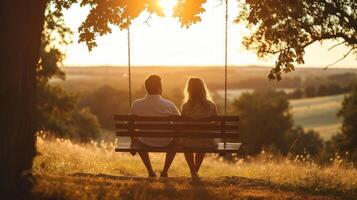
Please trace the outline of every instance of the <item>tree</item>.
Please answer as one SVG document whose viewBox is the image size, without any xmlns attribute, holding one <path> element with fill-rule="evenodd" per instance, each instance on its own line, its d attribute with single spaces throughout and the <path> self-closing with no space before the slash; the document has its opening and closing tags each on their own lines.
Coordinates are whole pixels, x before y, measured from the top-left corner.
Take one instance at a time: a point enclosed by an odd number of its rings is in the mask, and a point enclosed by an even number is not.
<svg viewBox="0 0 357 200">
<path fill-rule="evenodd" d="M 320 85 L 317 89 L 316 93 L 315 91 L 316 95 L 317 96 L 327 96 L 328 94 L 328 90 L 327 86 L 323 85 Z"/>
<path fill-rule="evenodd" d="M 39 57 L 41 33 L 43 28 L 44 14 L 46 6 L 46 1 L 8 0 L 4 0 L 0 2 L 0 25 L 2 28 L 0 34 L 0 96 L 0 144 L 1 148 L 0 153 L 0 191 L 3 199 L 25 199 L 31 186 L 26 175 L 28 175 L 32 166 L 32 160 L 35 154 L 35 138 L 34 134 L 35 130 L 35 81 L 36 67 Z"/>
<path fill-rule="evenodd" d="M 100 136 L 100 126 L 97 117 L 90 112 L 89 108 L 85 108 L 79 109 L 80 108 L 75 108 L 75 109 L 71 114 L 70 118 L 71 122 L 69 127 L 68 125 L 68 129 L 66 132 L 62 132 L 68 134 L 67 138 L 69 138 L 76 141 L 76 140 L 82 142 L 89 142 L 93 139 L 98 139 Z"/>
<path fill-rule="evenodd" d="M 38 131 L 43 130 L 50 133 L 45 133 L 60 138 L 72 139 L 72 141 L 87 142 L 93 139 L 99 138 L 100 134 L 100 126 L 96 116 L 93 115 L 87 107 L 80 108 L 78 95 L 69 93 L 60 87 L 58 86 L 53 86 L 49 84 L 45 84 L 38 88 L 37 97 L 38 103 L 36 107 L 37 112 L 36 121 L 36 130 Z"/>
<path fill-rule="evenodd" d="M 45 12 L 48 1 L 44 0 L 35 1 L 19 0 L 4 0 L 0 2 L 0 14 L 1 18 L 0 23 L 2 29 L 0 33 L 0 95 L 0 144 L 1 148 L 0 155 L 0 190 L 2 199 L 28 199 L 30 189 L 33 182 L 29 179 L 32 165 L 32 161 L 35 154 L 36 106 L 36 82 L 37 68 L 40 57 L 42 32 L 45 19 Z M 68 8 L 75 0 L 56 0 L 56 11 L 57 15 L 61 15 L 62 8 Z M 57 54 L 53 51 L 47 56 L 54 56 Z"/>
<path fill-rule="evenodd" d="M 289 109 L 289 103 L 286 96 L 273 90 L 264 90 L 260 91 L 255 91 L 253 94 L 245 93 L 238 99 L 233 102 L 234 112 L 240 116 L 240 128 L 241 126 L 240 141 L 244 144 L 242 147 L 243 153 L 249 155 L 254 155 L 260 153 L 263 148 L 275 147 L 282 152 L 286 152 L 289 146 L 287 143 L 287 135 L 293 124 L 291 115 Z"/>
<path fill-rule="evenodd" d="M 328 83 L 327 89 L 328 95 L 333 95 L 340 94 L 344 93 L 344 90 L 339 84 L 335 83 L 330 83 L 329 85 Z"/>
<path fill-rule="evenodd" d="M 243 44 L 249 49 L 255 51 L 259 57 L 265 57 L 270 55 L 279 54 L 275 66 L 269 74 L 269 78 L 280 80 L 284 71 L 286 73 L 294 70 L 295 64 L 303 64 L 304 60 L 305 48 L 316 42 L 321 42 L 327 40 L 332 40 L 336 42 L 336 46 L 341 45 L 345 45 L 350 48 L 343 58 L 353 52 L 357 57 L 357 11 L 357 2 L 354 0 L 318 0 L 314 1 L 306 0 L 277 0 L 273 1 L 259 0 L 245 0 L 240 7 L 240 13 L 236 20 L 237 24 L 244 22 L 251 29 L 251 34 L 243 40 Z"/>
<path fill-rule="evenodd" d="M 316 156 L 321 153 L 321 152 L 323 148 L 323 141 L 319 135 L 320 134 L 312 130 L 304 131 L 303 127 L 294 127 L 288 134 L 288 144 L 292 146 L 288 149 L 292 155 L 307 155 Z"/>
<path fill-rule="evenodd" d="M 294 91 L 289 94 L 288 95 L 289 98 L 292 99 L 299 99 L 303 97 L 304 93 L 300 88 L 297 88 L 293 90 Z"/>
<path fill-rule="evenodd" d="M 305 92 L 305 96 L 308 97 L 315 97 L 316 95 L 316 90 L 314 86 L 307 86 L 304 91 Z"/>
<path fill-rule="evenodd" d="M 49 1 L 45 14 L 45 18 L 44 29 L 42 33 L 41 41 L 40 58 L 36 70 L 36 85 L 37 93 L 36 98 L 37 102 L 36 109 L 36 131 L 44 130 L 57 137 L 70 139 L 85 142 L 99 137 L 99 125 L 95 116 L 86 108 L 80 109 L 78 107 L 78 94 L 70 93 L 67 92 L 59 86 L 55 86 L 48 83 L 51 78 L 57 78 L 65 81 L 65 73 L 61 70 L 62 62 L 65 57 L 65 47 L 72 42 L 72 31 L 64 23 L 63 16 L 56 14 L 56 10 L 52 8 L 54 4 Z"/>
<path fill-rule="evenodd" d="M 352 87 L 351 92 L 345 96 L 344 101 L 343 99 L 342 107 L 337 115 L 342 119 L 342 123 L 341 132 L 332 138 L 332 143 L 336 146 L 339 153 L 345 154 L 345 152 L 348 152 L 348 158 L 356 162 L 357 162 L 357 105 L 357 84 Z"/>
<path fill-rule="evenodd" d="M 129 111 L 127 96 L 127 92 L 117 90 L 107 85 L 105 85 L 89 93 L 84 95 L 80 101 L 80 107 L 88 107 L 92 113 L 96 115 L 102 127 L 106 129 L 114 129 L 113 118 L 114 114 L 121 113 L 126 115 Z"/>
<path fill-rule="evenodd" d="M 340 86 L 345 87 L 351 84 L 351 82 L 353 82 L 357 80 L 357 77 L 355 73 L 348 72 L 341 74 L 334 74 L 327 76 L 328 81 L 334 83 L 338 83 Z"/>
</svg>

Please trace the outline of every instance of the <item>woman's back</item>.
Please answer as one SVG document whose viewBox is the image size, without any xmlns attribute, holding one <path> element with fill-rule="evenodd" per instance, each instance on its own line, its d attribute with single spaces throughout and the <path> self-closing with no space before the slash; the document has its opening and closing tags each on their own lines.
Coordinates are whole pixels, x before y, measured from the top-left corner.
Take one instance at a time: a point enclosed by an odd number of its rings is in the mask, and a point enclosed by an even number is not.
<svg viewBox="0 0 357 200">
<path fill-rule="evenodd" d="M 182 115 L 188 117 L 196 119 L 202 118 L 206 118 L 208 117 L 217 115 L 217 111 L 215 103 L 211 102 L 213 101 L 206 100 L 205 102 L 201 103 L 197 103 L 190 101 L 187 102 L 183 104 L 182 109 Z"/>
<path fill-rule="evenodd" d="M 195 119 L 206 118 L 217 115 L 217 111 L 216 106 L 212 101 L 206 100 L 206 102 L 196 103 L 189 101 L 182 105 L 182 114 L 183 116 Z M 183 139 L 182 144 L 182 145 L 187 147 L 204 148 L 211 148 L 217 146 L 218 142 L 217 140 L 209 138 L 210 139 L 204 138 L 200 138 L 198 139 Z M 190 133 L 194 134 L 196 133 L 192 132 Z M 199 123 L 203 123 L 201 122 L 196 122 Z"/>
</svg>

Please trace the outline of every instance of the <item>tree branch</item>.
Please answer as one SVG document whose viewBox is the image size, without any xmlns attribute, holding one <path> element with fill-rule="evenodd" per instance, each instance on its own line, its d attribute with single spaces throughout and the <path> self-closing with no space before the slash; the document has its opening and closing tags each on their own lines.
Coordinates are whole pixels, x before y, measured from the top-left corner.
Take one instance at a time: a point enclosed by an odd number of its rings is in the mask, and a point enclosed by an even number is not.
<svg viewBox="0 0 357 200">
<path fill-rule="evenodd" d="M 347 42 L 345 41 L 342 42 L 337 44 L 336 44 L 329 48 L 328 51 L 329 51 L 336 47 L 345 43 Z"/>
<path fill-rule="evenodd" d="M 357 46 L 352 47 L 345 55 L 342 56 L 344 57 L 342 57 L 333 63 L 328 65 L 323 69 L 325 70 L 329 68 L 329 67 L 334 65 L 343 60 L 355 49 L 357 49 Z"/>
<path fill-rule="evenodd" d="M 152 26 L 149 24 L 149 19 L 150 21 L 152 14 L 151 16 L 151 12 L 150 15 L 148 17 L 144 22 L 144 24 L 145 24 L 150 27 Z"/>
</svg>

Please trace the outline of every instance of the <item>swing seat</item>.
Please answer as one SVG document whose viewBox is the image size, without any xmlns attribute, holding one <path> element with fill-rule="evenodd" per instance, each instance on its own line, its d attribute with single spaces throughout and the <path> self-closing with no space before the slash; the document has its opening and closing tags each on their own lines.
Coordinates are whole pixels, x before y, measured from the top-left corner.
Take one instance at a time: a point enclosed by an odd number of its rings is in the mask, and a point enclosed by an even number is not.
<svg viewBox="0 0 357 200">
<path fill-rule="evenodd" d="M 217 116 L 201 119 L 193 119 L 181 116 L 156 117 L 150 116 L 118 115 L 114 116 L 116 131 L 116 135 L 119 137 L 144 137 L 167 138 L 179 139 L 180 138 L 194 138 L 199 139 L 216 138 L 224 141 L 219 143 L 216 147 L 208 148 L 201 148 L 185 147 L 181 145 L 174 145 L 174 147 L 164 147 L 160 148 L 131 144 L 131 142 L 119 143 L 118 147 L 114 150 L 117 152 L 166 152 L 189 153 L 237 153 L 243 143 L 237 142 L 239 134 L 238 127 L 239 116 Z M 228 138 L 230 142 L 226 142 Z"/>
</svg>

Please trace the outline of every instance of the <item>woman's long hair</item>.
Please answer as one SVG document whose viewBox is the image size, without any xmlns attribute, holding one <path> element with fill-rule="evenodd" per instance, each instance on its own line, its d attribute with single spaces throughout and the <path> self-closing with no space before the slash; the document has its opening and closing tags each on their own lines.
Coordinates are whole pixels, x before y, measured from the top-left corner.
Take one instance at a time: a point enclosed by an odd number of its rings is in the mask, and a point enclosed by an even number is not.
<svg viewBox="0 0 357 200">
<path fill-rule="evenodd" d="M 209 92 L 203 80 L 199 78 L 190 78 L 187 83 L 184 92 L 184 102 L 182 103 L 190 103 L 191 105 L 200 104 L 204 106 L 208 106 L 209 105 L 208 102 L 211 101 L 211 97 Z"/>
</svg>

